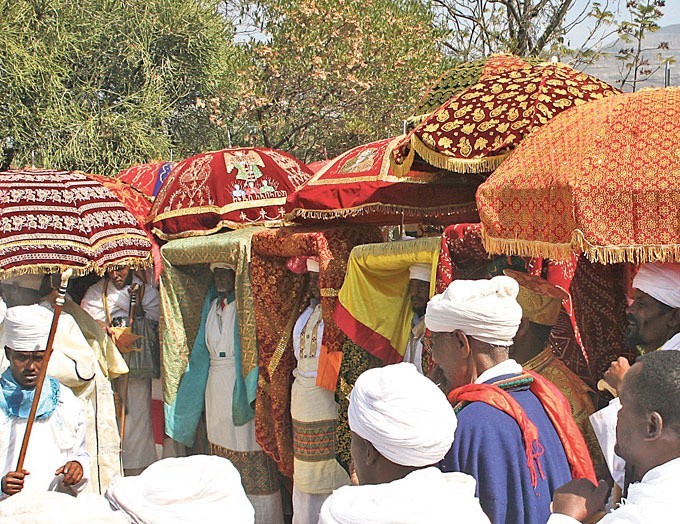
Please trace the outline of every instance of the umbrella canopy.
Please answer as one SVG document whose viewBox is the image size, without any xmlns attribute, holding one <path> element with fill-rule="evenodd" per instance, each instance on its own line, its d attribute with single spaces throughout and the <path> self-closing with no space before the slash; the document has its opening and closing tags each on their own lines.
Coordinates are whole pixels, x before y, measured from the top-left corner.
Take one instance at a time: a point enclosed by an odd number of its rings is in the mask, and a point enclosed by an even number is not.
<svg viewBox="0 0 680 524">
<path fill-rule="evenodd" d="M 417 104 L 413 114 L 407 121 L 416 125 L 429 116 L 443 104 L 460 92 L 472 86 L 484 78 L 515 69 L 521 69 L 533 65 L 537 65 L 543 61 L 537 58 L 520 57 L 508 54 L 495 54 L 487 57 L 459 64 L 446 72 L 434 83 Z"/>
<path fill-rule="evenodd" d="M 520 142 L 523 138 L 561 112 L 590 101 L 617 94 L 618 90 L 591 76 L 573 69 L 562 63 L 544 63 L 520 69 L 510 69 L 495 75 L 486 76 L 474 85 L 460 92 L 445 103 L 411 132 L 395 149 L 393 157 L 393 168 L 397 176 L 409 171 L 414 150 L 430 165 L 460 173 L 488 173 L 493 171 Z"/>
<path fill-rule="evenodd" d="M 387 224 L 400 224 L 404 215 L 410 219 L 435 223 L 452 223 L 464 220 L 475 221 L 477 216 L 474 204 L 474 194 L 477 187 L 482 181 L 482 177 L 452 177 L 441 170 L 420 162 L 413 163 L 409 172 L 403 177 L 394 176 L 390 164 L 391 149 L 404 137 L 397 137 L 366 144 L 352 149 L 333 159 L 297 191 L 288 197 L 286 208 L 291 219 L 300 222 L 311 222 L 343 219 L 347 221 Z"/>
<path fill-rule="evenodd" d="M 536 256 L 565 260 L 572 256 L 572 250 L 582 251 L 590 260 L 604 263 L 666 261 L 680 262 L 680 165 L 680 88 L 646 90 L 589 103 L 559 116 L 528 138 L 478 190 L 477 199 L 482 221 L 485 247 L 489 252 Z"/>
<path fill-rule="evenodd" d="M 157 196 L 147 221 L 156 235 L 165 240 L 211 234 L 225 228 L 235 229 L 255 225 L 277 226 L 283 224 L 285 198 L 313 175 L 306 165 L 291 155 L 282 151 L 265 148 L 231 148 L 197 155 L 176 164 Z"/>
<path fill-rule="evenodd" d="M 17 170 L 0 173 L 0 277 L 8 277 L 16 274 L 54 272 L 72 268 L 77 276 L 93 271 L 102 275 L 108 267 L 127 265 L 136 268 L 148 267 L 151 262 L 151 243 L 135 217 L 113 193 L 93 177 L 77 171 Z"/>
<path fill-rule="evenodd" d="M 161 186 L 169 174 L 174 164 L 171 162 L 161 161 L 152 163 L 142 164 L 132 166 L 120 172 L 117 176 L 117 178 L 130 185 L 141 192 L 149 198 L 155 197 L 158 193 Z"/>
</svg>

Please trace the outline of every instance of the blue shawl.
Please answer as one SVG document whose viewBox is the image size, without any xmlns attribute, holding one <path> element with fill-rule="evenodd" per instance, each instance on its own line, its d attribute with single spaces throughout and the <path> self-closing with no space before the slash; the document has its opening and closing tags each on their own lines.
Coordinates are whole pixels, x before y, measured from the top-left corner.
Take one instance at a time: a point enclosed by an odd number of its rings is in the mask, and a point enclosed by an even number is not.
<svg viewBox="0 0 680 524">
<path fill-rule="evenodd" d="M 9 417 L 15 417 L 27 419 L 30 411 L 35 394 L 35 389 L 27 389 L 22 386 L 16 381 L 9 368 L 0 375 L 0 409 Z M 47 376 L 41 394 L 36 415 L 37 420 L 46 419 L 53 413 L 57 406 L 60 394 L 60 386 L 58 381 L 51 377 Z"/>
</svg>

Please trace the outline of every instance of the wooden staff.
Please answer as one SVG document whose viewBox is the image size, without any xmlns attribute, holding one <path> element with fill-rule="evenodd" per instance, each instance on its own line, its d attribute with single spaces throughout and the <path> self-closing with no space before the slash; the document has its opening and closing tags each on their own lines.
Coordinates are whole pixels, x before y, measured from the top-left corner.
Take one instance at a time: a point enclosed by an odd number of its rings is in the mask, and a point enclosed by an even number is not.
<svg viewBox="0 0 680 524">
<path fill-rule="evenodd" d="M 72 275 L 73 269 L 68 269 L 62 273 L 57 296 L 55 300 L 55 307 L 50 330 L 41 368 L 37 380 L 33 400 L 29 414 L 16 469 L 16 471 L 22 471 L 29 441 L 37 410 L 44 382 L 46 377 L 49 360 L 51 356 L 53 348 L 53 343 L 60 315 L 64 304 L 68 281 Z"/>
<path fill-rule="evenodd" d="M 123 449 L 125 436 L 126 412 L 126 406 L 128 393 L 130 369 L 122 378 L 121 405 L 120 430 L 121 450 Z M 138 284 L 133 284 L 130 289 L 130 296 L 129 311 L 128 326 L 131 331 L 134 318 L 136 308 Z M 123 356 L 129 367 L 130 362 L 129 353 L 125 353 Z"/>
</svg>

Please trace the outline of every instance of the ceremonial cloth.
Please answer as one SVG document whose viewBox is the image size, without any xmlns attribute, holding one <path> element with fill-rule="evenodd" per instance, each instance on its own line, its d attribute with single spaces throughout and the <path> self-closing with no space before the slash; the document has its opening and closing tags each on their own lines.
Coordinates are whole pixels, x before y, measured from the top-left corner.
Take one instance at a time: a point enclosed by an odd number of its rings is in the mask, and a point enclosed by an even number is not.
<svg viewBox="0 0 680 524">
<path fill-rule="evenodd" d="M 350 255 L 345 280 L 340 291 L 334 317 L 341 330 L 356 344 L 387 364 L 401 362 L 405 353 L 411 332 L 413 315 L 409 292 L 410 268 L 415 264 L 425 264 L 430 266 L 430 282 L 434 282 L 435 264 L 439 254 L 439 237 L 356 246 Z"/>
</svg>

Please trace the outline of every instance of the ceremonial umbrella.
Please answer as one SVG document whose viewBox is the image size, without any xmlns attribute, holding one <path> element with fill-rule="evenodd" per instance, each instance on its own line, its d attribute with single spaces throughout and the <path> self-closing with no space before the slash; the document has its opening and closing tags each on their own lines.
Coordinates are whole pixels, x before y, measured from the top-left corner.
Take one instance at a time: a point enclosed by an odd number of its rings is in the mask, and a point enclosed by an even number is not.
<svg viewBox="0 0 680 524">
<path fill-rule="evenodd" d="M 561 112 L 582 104 L 619 93 L 619 91 L 598 79 L 559 63 L 543 63 L 521 69 L 510 69 L 495 75 L 486 76 L 474 85 L 460 92 L 445 103 L 404 138 L 393 153 L 393 168 L 397 176 L 408 172 L 415 152 L 431 165 L 459 173 L 491 173 L 520 142 L 523 138 Z"/>
<path fill-rule="evenodd" d="M 474 200 L 475 190 L 482 181 L 481 177 L 456 177 L 422 162 L 414 162 L 406 175 L 401 177 L 394 176 L 390 164 L 390 156 L 392 149 L 403 137 L 385 139 L 356 147 L 338 156 L 321 169 L 303 186 L 287 198 L 286 209 L 291 220 L 305 223 L 342 219 L 346 221 L 384 224 L 400 224 L 404 216 L 414 220 L 442 224 L 478 220 Z"/>
<path fill-rule="evenodd" d="M 536 256 L 565 260 L 572 256 L 572 250 L 583 252 L 590 260 L 601 263 L 667 261 L 680 262 L 680 153 L 680 88 L 645 90 L 592 102 L 560 115 L 526 139 L 478 190 L 477 199 L 482 222 L 484 243 L 488 252 Z"/>
<path fill-rule="evenodd" d="M 283 224 L 284 206 L 287 196 L 310 178 L 311 172 L 305 164 L 286 152 L 265 148 L 233 148 L 196 155 L 176 164 L 158 194 L 149 215 L 147 222 L 157 236 L 165 240 L 211 234 L 225 228 L 235 229 L 253 225 L 277 226 Z"/>
<path fill-rule="evenodd" d="M 418 124 L 455 95 L 489 76 L 497 75 L 510 70 L 523 68 L 541 63 L 541 59 L 536 58 L 520 57 L 508 54 L 495 54 L 487 57 L 458 64 L 445 73 L 430 87 L 417 104 L 412 116 L 406 120 L 411 124 Z"/>
<path fill-rule="evenodd" d="M 151 265 L 151 243 L 135 217 L 113 193 L 98 181 L 84 173 L 76 171 L 32 170 L 0 171 L 0 274 L 2 278 L 24 273 L 48 273 L 72 268 L 77 276 L 93 271 L 102 275 L 108 267 L 127 266 L 142 268 Z"/>
<path fill-rule="evenodd" d="M 123 170 L 117 176 L 117 178 L 139 190 L 145 195 L 150 198 L 156 197 L 163 183 L 169 174 L 174 164 L 171 162 L 161 161 L 159 162 L 135 165 Z"/>
</svg>

